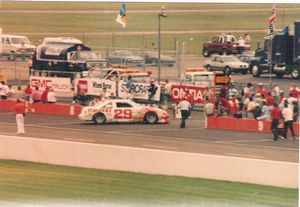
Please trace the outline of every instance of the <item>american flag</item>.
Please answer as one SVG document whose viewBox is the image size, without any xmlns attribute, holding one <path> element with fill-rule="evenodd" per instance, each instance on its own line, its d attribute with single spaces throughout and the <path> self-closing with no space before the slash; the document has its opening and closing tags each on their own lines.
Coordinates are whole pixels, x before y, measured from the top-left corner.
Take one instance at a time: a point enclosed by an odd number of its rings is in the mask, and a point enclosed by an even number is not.
<svg viewBox="0 0 300 207">
<path fill-rule="evenodd" d="M 271 16 L 270 17 L 268 22 L 269 24 L 269 35 L 273 34 L 275 27 L 274 25 L 276 21 L 276 12 L 275 3 L 272 8 Z"/>
</svg>

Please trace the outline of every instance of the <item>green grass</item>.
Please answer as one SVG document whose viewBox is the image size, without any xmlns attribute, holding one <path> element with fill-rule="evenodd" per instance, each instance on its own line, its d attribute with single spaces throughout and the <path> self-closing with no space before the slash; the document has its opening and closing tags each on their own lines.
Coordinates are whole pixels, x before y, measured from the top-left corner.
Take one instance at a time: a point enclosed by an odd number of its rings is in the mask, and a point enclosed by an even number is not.
<svg viewBox="0 0 300 207">
<path fill-rule="evenodd" d="M 298 190 L 294 189 L 280 188 L 266 186 L 200 179 L 170 176 L 154 175 L 108 171 L 59 166 L 17 161 L 0 160 L 0 206 L 3 201 L 16 204 L 26 202 L 32 202 L 36 203 L 89 202 L 99 203 L 103 202 L 114 203 L 123 203 L 150 205 L 156 206 L 162 205 L 195 206 L 202 206 L 202 204 L 208 204 L 208 206 L 241 206 L 245 207 L 249 206 L 289 207 L 296 207 L 298 198 Z"/>
<path fill-rule="evenodd" d="M 5 10 L 77 10 L 95 11 L 108 10 L 116 11 L 115 14 L 94 13 L 78 14 L 67 13 L 63 14 L 59 13 L 55 14 L 11 13 L 0 13 L 0 27 L 2 27 L 4 33 L 12 33 L 25 34 L 37 45 L 39 40 L 49 36 L 71 36 L 80 38 L 89 46 L 95 49 L 113 46 L 113 41 L 115 47 L 142 48 L 144 43 L 148 47 L 153 41 L 157 43 L 157 35 L 127 35 L 119 36 L 118 33 L 123 32 L 157 32 L 157 13 L 130 13 L 130 11 L 139 10 L 156 10 L 161 8 L 161 3 L 127 3 L 128 16 L 127 14 L 128 22 L 126 29 L 124 29 L 114 21 L 120 7 L 120 3 L 87 3 L 45 2 L 6 2 L 0 3 L 0 9 Z M 227 30 L 225 31 L 240 30 L 249 31 L 253 42 L 256 48 L 256 42 L 260 41 L 261 44 L 268 28 L 267 22 L 270 15 L 271 4 L 199 4 L 166 3 L 165 6 L 169 17 L 161 19 L 161 31 L 198 31 L 209 30 L 213 32 L 206 34 L 199 34 L 195 35 L 187 34 L 162 34 L 162 50 L 168 50 L 173 49 L 175 39 L 181 42 L 188 42 L 187 49 L 187 53 L 199 54 L 202 47 L 203 42 L 210 40 L 212 36 L 218 34 L 212 30 Z M 300 18 L 299 12 L 300 8 L 300 4 L 277 4 L 277 19 L 276 28 L 280 29 Z M 226 9 L 229 11 L 209 11 L 201 13 L 168 13 L 168 10 L 173 10 L 175 9 L 200 10 L 207 10 Z M 227 9 L 268 9 L 266 11 L 231 11 Z M 114 42 L 112 35 L 97 35 L 96 32 L 108 32 L 115 33 L 114 38 Z M 251 30 L 266 30 L 259 32 L 251 32 Z M 237 37 L 244 34 L 234 33 Z M 296 10 L 286 10 L 293 7 Z M 191 36 L 194 40 L 190 41 Z"/>
</svg>

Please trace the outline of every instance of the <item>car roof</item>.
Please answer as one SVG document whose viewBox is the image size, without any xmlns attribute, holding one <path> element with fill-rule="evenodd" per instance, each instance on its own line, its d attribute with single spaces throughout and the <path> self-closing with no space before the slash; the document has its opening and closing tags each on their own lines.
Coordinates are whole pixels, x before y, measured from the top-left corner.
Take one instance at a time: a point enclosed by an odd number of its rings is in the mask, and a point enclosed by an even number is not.
<svg viewBox="0 0 300 207">
<path fill-rule="evenodd" d="M 29 38 L 25 36 L 14 35 L 2 34 L 2 37 L 9 37 L 22 38 Z"/>
<path fill-rule="evenodd" d="M 78 44 L 82 44 L 84 43 L 80 40 L 72 37 L 47 37 L 43 39 L 43 43 L 50 43 L 48 42 L 55 43 L 67 43 Z"/>
</svg>

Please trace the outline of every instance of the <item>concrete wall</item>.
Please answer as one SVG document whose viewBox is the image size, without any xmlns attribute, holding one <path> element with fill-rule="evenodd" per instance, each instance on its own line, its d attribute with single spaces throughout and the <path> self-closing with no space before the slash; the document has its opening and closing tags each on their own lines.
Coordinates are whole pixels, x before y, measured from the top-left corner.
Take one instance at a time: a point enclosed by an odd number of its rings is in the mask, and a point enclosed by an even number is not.
<svg viewBox="0 0 300 207">
<path fill-rule="evenodd" d="M 21 138 L 16 136 L 0 135 L 0 159 L 8 159 L 21 160 L 71 166 L 112 170 L 136 172 L 151 174 L 157 174 L 172 175 L 203 178 L 251 183 L 292 188 L 298 188 L 298 163 L 294 163 L 252 159 L 202 154 L 188 153 L 149 149 L 146 149 L 86 143 L 29 138 Z"/>
</svg>

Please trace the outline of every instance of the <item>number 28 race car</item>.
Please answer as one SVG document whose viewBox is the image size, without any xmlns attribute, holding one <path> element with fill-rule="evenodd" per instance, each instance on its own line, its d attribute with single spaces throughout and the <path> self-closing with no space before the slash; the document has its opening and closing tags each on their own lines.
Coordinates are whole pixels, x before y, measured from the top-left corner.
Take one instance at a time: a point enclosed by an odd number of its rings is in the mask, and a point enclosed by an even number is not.
<svg viewBox="0 0 300 207">
<path fill-rule="evenodd" d="M 126 99 L 116 99 L 114 100 L 107 100 L 96 104 L 92 106 L 83 107 L 81 112 L 78 117 L 81 120 L 89 121 L 93 121 L 97 124 L 102 124 L 106 122 L 144 122 L 153 124 L 154 123 L 169 123 L 170 119 L 169 114 L 165 110 L 155 107 L 146 106 L 138 104 L 130 100 Z"/>
</svg>

